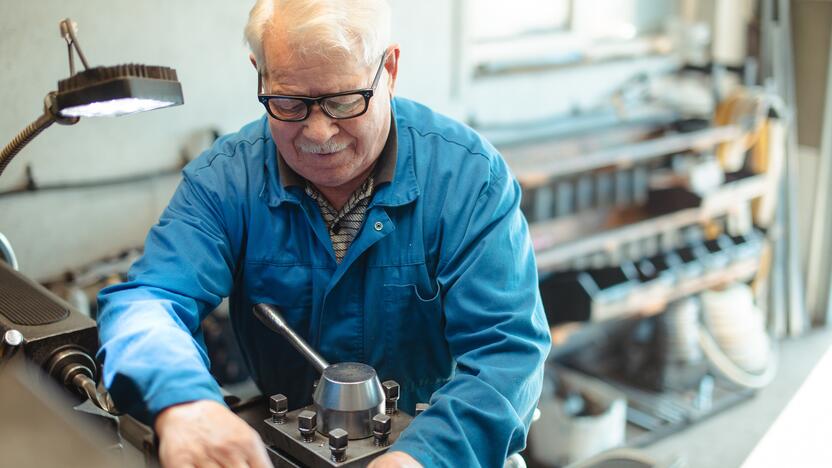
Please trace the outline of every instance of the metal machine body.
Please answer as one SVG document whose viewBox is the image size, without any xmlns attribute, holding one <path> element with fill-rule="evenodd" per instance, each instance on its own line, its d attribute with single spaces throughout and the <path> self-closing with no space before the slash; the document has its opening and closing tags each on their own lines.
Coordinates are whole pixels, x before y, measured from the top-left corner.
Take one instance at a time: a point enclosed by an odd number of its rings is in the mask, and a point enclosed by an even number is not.
<svg viewBox="0 0 832 468">
<path fill-rule="evenodd" d="M 270 328 L 287 337 L 322 373 L 313 395 L 313 405 L 289 412 L 286 396 L 273 394 L 267 401 L 260 397 L 241 404 L 229 403 L 235 412 L 259 432 L 276 467 L 363 467 L 385 452 L 409 425 L 414 417 L 398 410 L 399 385 L 393 381 L 380 382 L 375 369 L 363 363 L 341 363 L 330 365 L 285 324 L 275 308 L 268 306 L 255 312 Z M 119 415 L 107 393 L 97 389 L 99 369 L 94 357 L 99 345 L 96 323 L 37 283 L 18 272 L 4 262 L 0 262 L 0 367 L 5 362 L 25 360 L 35 364 L 29 377 L 35 385 L 48 375 L 82 400 L 88 399 L 96 419 L 111 423 L 104 432 L 117 439 L 123 457 L 135 458 L 136 463 L 153 466 L 158 447 L 152 429 L 127 415 Z M 418 404 L 417 414 L 428 405 Z"/>
<path fill-rule="evenodd" d="M 313 401 L 317 416 L 319 432 L 326 435 L 331 430 L 339 427 L 347 431 L 351 440 L 366 438 L 372 436 L 371 421 L 376 414 L 385 413 L 385 400 L 381 385 L 374 369 L 366 364 L 356 363 L 340 363 L 329 366 L 325 369 L 313 394 Z"/>
<path fill-rule="evenodd" d="M 390 416 L 391 429 L 384 444 L 378 444 L 376 436 L 355 440 L 350 440 L 346 446 L 343 461 L 339 462 L 333 460 L 329 437 L 319 432 L 313 433 L 313 438 L 305 440 L 299 429 L 299 415 L 305 411 L 314 411 L 314 404 L 310 406 L 287 413 L 283 423 L 275 422 L 271 417 L 265 421 L 265 430 L 261 433 L 272 461 L 276 467 L 304 467 L 317 468 L 340 467 L 363 467 L 368 465 L 372 460 L 386 452 L 390 446 L 409 425 L 413 418 L 404 412 L 398 411 Z"/>
<path fill-rule="evenodd" d="M 267 327 L 285 337 L 322 374 L 313 394 L 313 405 L 288 413 L 288 402 L 284 394 L 271 395 L 269 402 L 270 418 L 265 421 L 266 427 L 262 435 L 277 466 L 340 467 L 344 466 L 355 467 L 366 466 L 371 460 L 385 452 L 389 446 L 411 422 L 412 417 L 398 410 L 399 384 L 390 380 L 380 383 L 375 369 L 363 363 L 342 363 L 331 365 L 325 360 L 288 326 L 276 307 L 266 304 L 256 304 L 253 313 Z"/>
<path fill-rule="evenodd" d="M 37 283 L 18 272 L 4 262 L 0 262 L 0 360 L 9 360 L 13 354 L 22 351 L 28 359 L 67 387 L 85 393 L 78 387 L 83 379 L 85 383 L 97 381 L 98 371 L 94 358 L 98 345 L 98 335 L 95 322 L 81 313 Z"/>
</svg>

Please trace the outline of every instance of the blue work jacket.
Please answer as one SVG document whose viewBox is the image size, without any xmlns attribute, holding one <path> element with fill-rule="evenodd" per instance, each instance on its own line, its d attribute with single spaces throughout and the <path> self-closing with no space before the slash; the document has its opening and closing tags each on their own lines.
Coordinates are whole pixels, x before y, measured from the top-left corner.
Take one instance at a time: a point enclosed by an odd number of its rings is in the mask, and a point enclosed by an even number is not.
<svg viewBox="0 0 832 468">
<path fill-rule="evenodd" d="M 430 402 L 430 408 L 417 418 L 391 449 L 405 451 L 427 466 L 500 466 L 509 454 L 522 449 L 541 388 L 543 364 L 551 342 L 538 290 L 538 278 L 527 224 L 519 209 L 521 189 L 495 148 L 469 128 L 411 101 L 395 98 L 392 107 L 397 129 L 398 150 L 393 182 L 379 185 L 368 207 L 365 222 L 340 265 L 336 262 L 329 235 L 316 203 L 299 187 L 280 185 L 275 145 L 265 117 L 220 140 L 183 170 L 183 179 L 170 203 L 148 235 L 143 256 L 132 267 L 126 282 L 101 291 L 99 323 L 104 382 L 120 408 L 148 422 L 169 405 L 201 399 L 222 400 L 219 388 L 211 374 L 199 323 L 225 296 L 230 298 L 232 324 L 253 378 L 265 394 L 285 393 L 292 408 L 310 404 L 315 372 L 285 340 L 262 325 L 252 313 L 252 305 L 262 302 L 278 305 L 288 323 L 330 362 L 361 362 L 373 366 L 382 380 L 393 379 L 401 385 L 400 408 L 412 415 L 416 402 Z"/>
</svg>

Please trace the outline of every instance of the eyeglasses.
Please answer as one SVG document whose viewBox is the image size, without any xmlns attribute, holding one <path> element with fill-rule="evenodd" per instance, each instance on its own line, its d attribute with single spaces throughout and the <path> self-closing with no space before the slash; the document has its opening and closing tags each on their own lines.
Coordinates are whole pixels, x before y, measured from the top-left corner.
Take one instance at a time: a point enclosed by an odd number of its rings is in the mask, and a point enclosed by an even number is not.
<svg viewBox="0 0 832 468">
<path fill-rule="evenodd" d="M 385 51 L 370 87 L 368 88 L 323 95 L 318 97 L 313 97 L 285 95 L 258 94 L 258 99 L 265 107 L 270 116 L 278 120 L 289 122 L 297 122 L 305 120 L 311 112 L 313 104 L 317 103 L 325 114 L 331 118 L 340 120 L 353 118 L 363 115 L 367 111 L 370 100 L 373 96 L 381 75 L 387 55 Z M 262 91 L 262 74 L 258 78 L 258 92 Z"/>
</svg>

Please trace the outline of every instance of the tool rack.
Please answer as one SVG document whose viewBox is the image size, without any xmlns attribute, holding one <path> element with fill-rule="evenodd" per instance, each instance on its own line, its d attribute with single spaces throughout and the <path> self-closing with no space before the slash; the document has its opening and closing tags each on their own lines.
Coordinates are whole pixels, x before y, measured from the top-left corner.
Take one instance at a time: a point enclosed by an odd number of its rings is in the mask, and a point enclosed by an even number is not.
<svg viewBox="0 0 832 468">
<path fill-rule="evenodd" d="M 703 121 L 696 125 L 666 121 L 621 125 L 583 135 L 498 146 L 523 188 L 522 209 L 528 220 L 541 278 L 541 291 L 553 331 L 564 325 L 564 336 L 577 335 L 593 325 L 650 316 L 662 312 L 670 302 L 722 285 L 750 281 L 761 272 L 761 253 L 770 244 L 765 226 L 757 226 L 745 233 L 728 235 L 725 219 L 739 208 L 776 191 L 777 175 L 747 171 L 727 176 L 725 182 L 693 204 L 660 214 L 647 209 L 652 174 L 676 154 L 712 155 L 718 145 L 744 139 L 746 131 L 735 125 L 717 126 Z M 629 401 L 627 445 L 642 446 L 746 399 L 754 393 L 715 379 L 712 388 L 712 400 L 703 406 L 692 394 L 650 392 L 611 375 L 600 375 L 625 394 Z M 571 290 L 553 287 L 564 277 Z M 593 346 L 592 339 L 580 341 L 578 346 Z M 555 342 L 555 354 L 561 343 Z"/>
</svg>

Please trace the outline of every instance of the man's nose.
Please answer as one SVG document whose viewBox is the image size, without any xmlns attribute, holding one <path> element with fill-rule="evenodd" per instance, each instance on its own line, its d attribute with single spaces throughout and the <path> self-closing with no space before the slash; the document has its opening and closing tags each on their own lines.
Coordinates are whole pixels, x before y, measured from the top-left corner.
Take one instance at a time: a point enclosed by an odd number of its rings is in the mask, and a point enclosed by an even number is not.
<svg viewBox="0 0 832 468">
<path fill-rule="evenodd" d="M 322 143 L 328 141 L 340 131 L 335 120 L 326 115 L 320 108 L 319 105 L 314 105 L 311 110 L 310 114 L 306 120 L 303 132 L 304 137 L 311 141 L 318 143 Z"/>
</svg>

